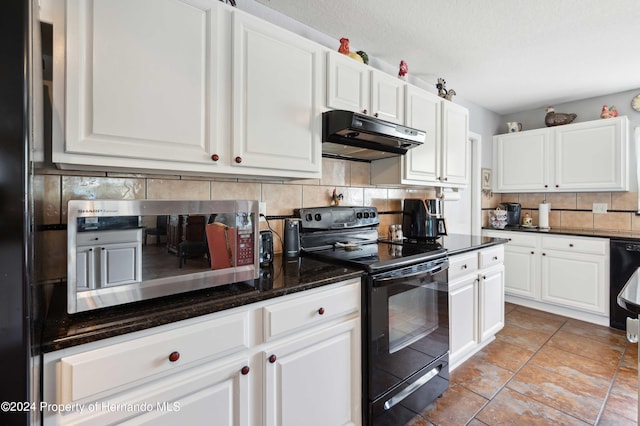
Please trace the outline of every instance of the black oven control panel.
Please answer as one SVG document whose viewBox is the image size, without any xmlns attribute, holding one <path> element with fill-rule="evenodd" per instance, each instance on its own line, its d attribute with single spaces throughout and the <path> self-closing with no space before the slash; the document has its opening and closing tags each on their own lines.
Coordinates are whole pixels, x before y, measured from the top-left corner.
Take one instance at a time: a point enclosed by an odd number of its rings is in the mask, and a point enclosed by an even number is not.
<svg viewBox="0 0 640 426">
<path fill-rule="evenodd" d="M 379 218 L 377 209 L 374 207 L 329 206 L 331 207 L 302 208 L 294 210 L 295 215 L 301 218 L 300 225 L 302 230 L 324 230 L 347 229 L 377 226 L 379 225 Z"/>
</svg>

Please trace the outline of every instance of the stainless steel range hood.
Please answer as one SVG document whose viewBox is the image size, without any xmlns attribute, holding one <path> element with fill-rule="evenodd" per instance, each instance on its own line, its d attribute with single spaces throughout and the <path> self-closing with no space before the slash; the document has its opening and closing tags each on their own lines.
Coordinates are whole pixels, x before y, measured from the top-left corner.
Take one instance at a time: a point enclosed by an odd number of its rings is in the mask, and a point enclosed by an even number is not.
<svg viewBox="0 0 640 426">
<path fill-rule="evenodd" d="M 410 149 L 424 143 L 426 135 L 424 131 L 411 128 L 386 121 L 373 117 L 344 110 L 332 110 L 323 113 L 323 156 L 327 157 L 354 160 L 369 161 L 396 156 L 403 155 Z"/>
</svg>

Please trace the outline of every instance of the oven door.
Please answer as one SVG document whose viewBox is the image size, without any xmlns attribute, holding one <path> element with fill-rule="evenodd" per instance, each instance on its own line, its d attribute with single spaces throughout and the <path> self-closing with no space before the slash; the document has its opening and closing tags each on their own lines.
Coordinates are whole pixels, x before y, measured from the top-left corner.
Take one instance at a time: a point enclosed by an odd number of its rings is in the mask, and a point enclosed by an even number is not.
<svg viewBox="0 0 640 426">
<path fill-rule="evenodd" d="M 375 418 L 395 418 L 408 409 L 407 404 L 418 395 L 423 395 L 419 400 L 424 403 L 421 407 L 411 407 L 415 410 L 423 408 L 442 393 L 448 386 L 449 319 L 448 314 L 448 259 L 445 257 L 413 266 L 371 276 L 368 294 L 368 354 L 368 393 L 373 424 L 387 424 Z"/>
</svg>

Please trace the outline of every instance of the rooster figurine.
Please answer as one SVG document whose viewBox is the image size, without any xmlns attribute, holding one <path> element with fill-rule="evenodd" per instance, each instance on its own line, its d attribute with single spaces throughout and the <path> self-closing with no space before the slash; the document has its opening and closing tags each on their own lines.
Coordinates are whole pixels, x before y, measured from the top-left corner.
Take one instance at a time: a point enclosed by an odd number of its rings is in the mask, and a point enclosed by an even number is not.
<svg viewBox="0 0 640 426">
<path fill-rule="evenodd" d="M 406 81 L 408 72 L 408 67 L 407 63 L 403 60 L 401 60 L 399 66 L 398 78 L 400 78 L 402 80 Z"/>
<path fill-rule="evenodd" d="M 604 119 L 618 117 L 618 112 L 615 106 L 608 107 L 607 105 L 603 105 L 600 117 Z"/>
<path fill-rule="evenodd" d="M 338 52 L 348 56 L 362 63 L 364 63 L 364 61 L 363 56 L 355 52 L 350 52 L 349 39 L 344 37 L 340 39 L 340 46 L 338 50 Z"/>
<path fill-rule="evenodd" d="M 577 114 L 573 113 L 556 113 L 553 107 L 550 106 L 545 109 L 546 114 L 545 119 L 545 123 L 547 127 L 562 125 L 568 124 L 572 122 L 577 118 Z"/>
</svg>

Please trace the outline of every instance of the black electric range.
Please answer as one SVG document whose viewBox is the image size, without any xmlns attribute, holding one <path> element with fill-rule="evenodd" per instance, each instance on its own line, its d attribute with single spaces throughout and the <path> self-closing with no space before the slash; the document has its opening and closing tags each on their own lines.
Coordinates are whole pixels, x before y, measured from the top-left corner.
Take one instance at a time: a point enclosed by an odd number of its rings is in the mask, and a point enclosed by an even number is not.
<svg viewBox="0 0 640 426">
<path fill-rule="evenodd" d="M 378 239 L 379 216 L 376 209 L 371 207 L 320 207 L 295 211 L 300 218 L 300 245 L 303 255 L 358 268 L 368 272 L 363 279 L 362 327 L 363 343 L 363 416 L 366 424 L 376 426 L 405 424 L 448 388 L 449 375 L 448 362 L 449 339 L 448 308 L 448 252 L 437 242 L 388 241 Z"/>
</svg>

